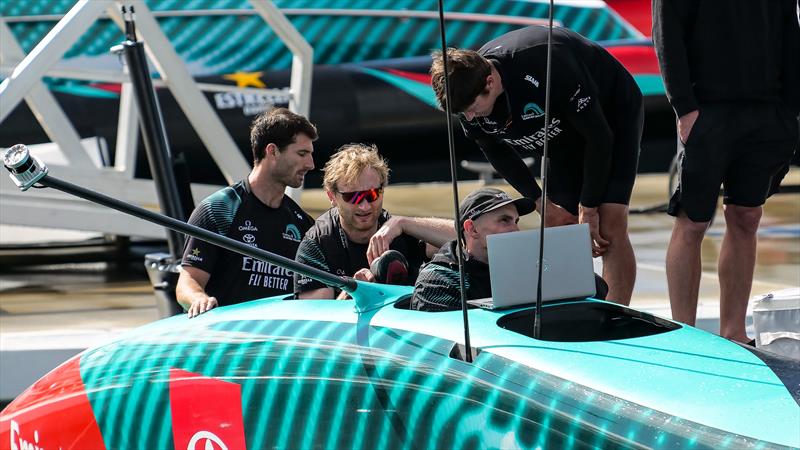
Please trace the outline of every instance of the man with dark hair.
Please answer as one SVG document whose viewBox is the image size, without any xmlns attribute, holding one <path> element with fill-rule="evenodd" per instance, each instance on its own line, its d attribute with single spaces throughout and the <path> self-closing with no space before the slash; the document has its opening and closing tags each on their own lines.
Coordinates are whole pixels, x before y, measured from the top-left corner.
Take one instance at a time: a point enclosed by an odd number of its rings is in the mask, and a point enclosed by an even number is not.
<svg viewBox="0 0 800 450">
<path fill-rule="evenodd" d="M 337 275 L 350 276 L 363 281 L 378 281 L 370 268 L 376 260 L 393 250 L 404 256 L 407 275 L 399 284 L 411 284 L 415 279 L 420 265 L 445 242 L 454 236 L 453 221 L 448 219 L 390 216 L 383 208 L 383 195 L 388 179 L 389 167 L 374 145 L 349 144 L 340 148 L 325 165 L 323 186 L 333 207 L 320 216 L 301 242 L 296 255 L 297 261 Z M 347 299 L 347 294 L 335 290 L 309 278 L 295 274 L 295 293 L 299 299 L 333 298 Z"/>
<path fill-rule="evenodd" d="M 292 259 L 303 235 L 314 223 L 313 219 L 284 193 L 287 186 L 295 188 L 302 186 L 305 174 L 314 168 L 313 155 L 313 142 L 318 137 L 316 129 L 307 119 L 284 108 L 277 108 L 256 117 L 251 128 L 251 144 L 254 166 L 247 178 L 236 184 L 218 191 L 202 201 L 190 216 L 189 223 Z M 195 238 L 188 238 L 176 291 L 178 302 L 187 309 L 189 317 L 194 317 L 220 305 L 227 305 L 270 296 L 291 293 L 293 273 L 283 268 L 223 249 Z"/>
<path fill-rule="evenodd" d="M 481 188 L 471 193 L 461 202 L 459 209 L 464 238 L 465 264 L 464 268 L 466 296 L 468 300 L 486 298 L 492 296 L 488 258 L 488 251 L 486 237 L 489 235 L 519 231 L 519 218 L 533 211 L 535 207 L 535 201 L 526 197 L 513 199 L 506 193 L 496 188 Z M 445 244 L 421 270 L 415 284 L 411 308 L 426 311 L 445 311 L 461 309 L 461 302 L 457 248 L 457 242 L 453 240 Z M 594 297 L 604 299 L 608 288 L 603 280 L 596 276 L 597 293 Z"/>
<path fill-rule="evenodd" d="M 667 278 L 673 319 L 691 325 L 695 324 L 701 269 L 701 243 L 717 208 L 720 186 L 724 186 L 723 197 L 726 228 L 720 251 L 718 266 L 720 289 L 720 335 L 743 343 L 752 342 L 746 334 L 745 321 L 755 265 L 758 229 L 764 202 L 777 190 L 798 143 L 798 113 L 800 109 L 800 31 L 797 0 L 653 0 L 653 38 L 667 94 L 677 116 L 679 167 L 679 184 L 670 201 L 668 213 L 676 217 L 666 259 Z"/>
<path fill-rule="evenodd" d="M 550 124 L 544 125 L 548 27 L 530 26 L 503 35 L 487 43 L 478 51 L 451 49 L 447 51 L 452 113 L 460 113 L 461 123 L 466 135 L 476 141 L 490 163 L 521 194 L 536 200 L 537 210 L 541 211 L 542 193 L 522 157 L 542 154 L 545 134 L 549 141 L 550 168 L 548 190 L 546 227 L 577 223 L 589 223 L 593 254 L 603 257 L 603 274 L 610 287 L 609 300 L 629 305 L 635 279 L 636 267 L 634 254 L 627 232 L 628 205 L 637 170 L 643 120 L 642 95 L 633 78 L 621 64 L 602 47 L 567 29 L 553 29 Z M 431 71 L 433 87 L 439 104 L 444 105 L 445 98 L 443 57 L 441 53 L 434 53 Z"/>
</svg>

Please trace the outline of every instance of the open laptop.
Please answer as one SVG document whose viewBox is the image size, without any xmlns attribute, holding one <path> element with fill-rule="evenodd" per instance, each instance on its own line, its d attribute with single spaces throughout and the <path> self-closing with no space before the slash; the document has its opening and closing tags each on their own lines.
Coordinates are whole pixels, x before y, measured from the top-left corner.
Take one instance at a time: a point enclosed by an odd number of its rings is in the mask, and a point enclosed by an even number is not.
<svg viewBox="0 0 800 450">
<path fill-rule="evenodd" d="M 501 309 L 526 304 L 535 303 L 537 290 L 539 245 L 540 233 L 538 229 L 487 235 L 488 255 L 492 298 L 472 300 L 471 304 L 487 309 Z M 545 229 L 544 267 L 542 289 L 542 301 L 593 296 L 596 292 L 588 224 L 576 224 Z"/>
</svg>

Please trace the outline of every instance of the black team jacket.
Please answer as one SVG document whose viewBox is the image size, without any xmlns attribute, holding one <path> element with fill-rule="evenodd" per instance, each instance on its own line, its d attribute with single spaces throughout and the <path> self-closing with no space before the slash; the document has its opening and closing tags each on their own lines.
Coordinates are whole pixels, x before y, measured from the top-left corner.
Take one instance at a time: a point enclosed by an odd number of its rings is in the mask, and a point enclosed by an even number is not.
<svg viewBox="0 0 800 450">
<path fill-rule="evenodd" d="M 699 104 L 713 102 L 759 102 L 780 103 L 796 116 L 800 110 L 800 27 L 798 23 L 797 0 L 653 0 L 653 37 L 669 100 L 679 117 L 698 108 Z"/>
</svg>

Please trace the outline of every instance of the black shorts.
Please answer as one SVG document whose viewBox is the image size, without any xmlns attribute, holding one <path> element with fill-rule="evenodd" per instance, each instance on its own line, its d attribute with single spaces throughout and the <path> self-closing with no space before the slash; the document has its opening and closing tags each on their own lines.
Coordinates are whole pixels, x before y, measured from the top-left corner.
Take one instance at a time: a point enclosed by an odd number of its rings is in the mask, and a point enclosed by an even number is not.
<svg viewBox="0 0 800 450">
<path fill-rule="evenodd" d="M 637 172 L 643 126 L 644 111 L 641 96 L 628 103 L 628 111 L 607 118 L 614 135 L 612 151 L 612 163 L 606 189 L 602 197 L 602 203 L 629 204 Z M 577 216 L 583 180 L 584 167 L 582 158 L 574 158 L 570 160 L 559 160 L 551 159 L 548 183 L 548 198 Z"/>
<path fill-rule="evenodd" d="M 766 103 L 714 103 L 701 106 L 699 115 L 685 144 L 678 143 L 678 187 L 670 200 L 668 211 L 670 215 L 677 216 L 682 210 L 693 222 L 709 222 L 715 214 L 720 188 L 722 184 L 724 203 L 747 207 L 761 206 L 769 196 L 775 192 L 787 170 L 798 141 L 798 121 L 794 114 L 779 105 Z"/>
</svg>

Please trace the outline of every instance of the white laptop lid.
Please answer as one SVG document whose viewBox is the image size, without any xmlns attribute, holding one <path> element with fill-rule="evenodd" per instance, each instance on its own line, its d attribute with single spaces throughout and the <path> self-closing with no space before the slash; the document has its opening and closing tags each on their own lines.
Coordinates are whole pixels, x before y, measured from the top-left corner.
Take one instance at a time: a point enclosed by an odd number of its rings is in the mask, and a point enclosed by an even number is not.
<svg viewBox="0 0 800 450">
<path fill-rule="evenodd" d="M 535 229 L 487 236 L 488 255 L 493 302 L 493 308 L 501 308 L 536 302 L 540 230 Z M 545 229 L 544 262 L 542 293 L 542 301 L 593 296 L 596 292 L 588 224 L 576 224 Z"/>
</svg>

